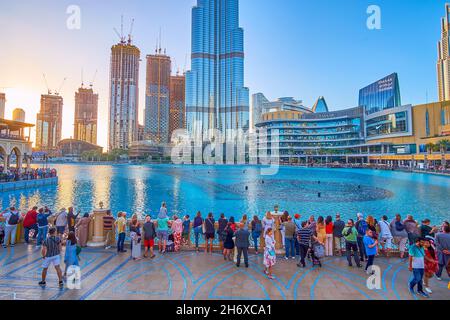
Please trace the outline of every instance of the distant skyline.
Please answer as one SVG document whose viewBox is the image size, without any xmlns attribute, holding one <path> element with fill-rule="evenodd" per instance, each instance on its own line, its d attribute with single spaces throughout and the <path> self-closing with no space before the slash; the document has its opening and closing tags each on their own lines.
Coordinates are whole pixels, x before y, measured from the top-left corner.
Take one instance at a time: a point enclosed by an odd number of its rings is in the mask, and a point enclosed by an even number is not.
<svg viewBox="0 0 450 320">
<path fill-rule="evenodd" d="M 325 0 L 306 1 L 302 0 L 258 0 L 240 0 L 240 24 L 245 32 L 245 85 L 249 87 L 251 93 L 263 92 L 270 101 L 283 96 L 293 96 L 304 101 L 305 106 L 311 107 L 319 96 L 324 96 L 331 111 L 358 105 L 358 90 L 393 72 L 398 72 L 403 104 L 419 104 L 438 100 L 436 67 L 437 57 L 437 43 L 440 38 L 440 20 L 445 14 L 445 0 L 398 0 L 349 0 L 345 1 Z M 154 53 L 161 29 L 163 47 L 172 58 L 173 72 L 190 69 L 191 34 L 191 9 L 196 0 L 97 1 L 79 0 L 8 1 L 0 0 L 0 38 L 2 42 L 0 53 L 0 90 L 6 93 L 6 117 L 10 118 L 14 108 L 23 108 L 26 112 L 26 121 L 35 124 L 41 96 L 47 90 L 41 74 L 45 73 L 51 89 L 58 89 L 63 79 L 68 78 L 61 92 L 64 99 L 63 124 L 63 139 L 73 136 L 75 93 L 81 84 L 81 69 L 84 69 L 84 83 L 88 85 L 97 69 L 98 73 L 93 87 L 99 98 L 98 144 L 106 148 L 108 131 L 109 69 L 111 46 L 120 41 L 112 28 L 120 29 L 120 16 L 124 14 L 124 32 L 128 33 L 131 18 L 135 18 L 133 35 L 134 43 L 141 51 L 139 119 L 142 125 L 145 100 L 145 55 Z M 382 30 L 369 30 L 366 26 L 368 5 L 378 5 L 381 9 Z M 81 10 L 81 30 L 69 30 L 66 26 L 68 5 L 78 5 Z"/>
</svg>

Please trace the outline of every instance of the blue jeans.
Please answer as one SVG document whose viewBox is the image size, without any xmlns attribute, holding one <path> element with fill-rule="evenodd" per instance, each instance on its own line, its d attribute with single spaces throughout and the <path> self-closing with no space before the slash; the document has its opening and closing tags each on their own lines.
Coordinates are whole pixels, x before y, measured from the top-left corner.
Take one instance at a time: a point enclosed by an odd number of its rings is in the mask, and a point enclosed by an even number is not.
<svg viewBox="0 0 450 320">
<path fill-rule="evenodd" d="M 424 274 L 424 269 L 413 269 L 413 276 L 409 283 L 410 288 L 413 289 L 417 284 L 418 292 L 423 292 L 423 287 L 422 282 Z"/>
<path fill-rule="evenodd" d="M 286 236 L 285 241 L 285 245 L 286 257 L 289 258 L 290 256 L 295 257 L 295 242 L 294 238 L 287 238 Z"/>
<path fill-rule="evenodd" d="M 46 238 L 48 231 L 48 225 L 46 226 L 39 226 L 39 229 L 37 239 L 37 245 L 41 245 Z"/>
<path fill-rule="evenodd" d="M 255 250 L 257 253 L 258 249 L 258 239 L 260 238 L 261 234 L 261 232 L 252 231 L 254 232 L 252 232 L 252 236 L 254 243 Z"/>
<path fill-rule="evenodd" d="M 201 224 L 200 226 L 195 227 L 194 229 L 195 243 L 195 247 L 198 248 L 199 246 L 199 238 L 202 234 L 203 232 Z"/>
<path fill-rule="evenodd" d="M 117 248 L 118 252 L 120 252 L 124 250 L 124 245 L 126 233 L 119 233 L 118 238 Z"/>
<path fill-rule="evenodd" d="M 32 230 L 36 231 L 35 232 L 33 238 L 36 239 L 38 232 L 38 228 L 37 224 L 34 224 L 28 227 L 24 227 L 24 239 L 27 244 L 29 241 L 29 232 Z"/>
</svg>

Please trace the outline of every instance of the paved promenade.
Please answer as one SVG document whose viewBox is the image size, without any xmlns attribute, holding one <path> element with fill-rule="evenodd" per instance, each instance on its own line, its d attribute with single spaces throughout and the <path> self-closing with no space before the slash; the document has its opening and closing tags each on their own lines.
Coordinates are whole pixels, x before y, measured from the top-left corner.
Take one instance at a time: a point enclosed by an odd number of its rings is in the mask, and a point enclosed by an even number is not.
<svg viewBox="0 0 450 320">
<path fill-rule="evenodd" d="M 382 269 L 381 290 L 371 291 L 366 286 L 367 276 L 362 269 L 347 267 L 345 258 L 335 257 L 324 259 L 323 269 L 313 268 L 299 269 L 294 261 L 280 258 L 274 269 L 277 279 L 273 281 L 268 280 L 263 273 L 262 256 L 250 255 L 250 268 L 238 268 L 230 262 L 225 262 L 220 254 L 210 254 L 191 252 L 172 253 L 150 260 L 132 261 L 129 257 L 129 252 L 118 255 L 114 250 L 86 249 L 81 253 L 82 285 L 81 290 L 58 289 L 55 269 L 50 268 L 46 288 L 42 289 L 37 284 L 40 278 L 42 260 L 39 250 L 31 246 L 20 244 L 14 248 L 0 249 L 0 299 L 51 299 L 74 300 L 103 300 L 108 299 L 131 300 L 144 300 L 163 299 L 176 300 L 223 299 L 244 300 L 253 299 L 262 300 L 277 299 L 300 300 L 354 299 L 371 300 L 406 300 L 423 299 L 409 295 L 407 288 L 407 281 L 409 274 L 406 260 L 380 258 L 375 261 Z M 441 282 L 432 279 L 431 286 L 434 291 L 431 299 L 450 300 L 450 292 L 447 288 L 448 278 Z"/>
</svg>

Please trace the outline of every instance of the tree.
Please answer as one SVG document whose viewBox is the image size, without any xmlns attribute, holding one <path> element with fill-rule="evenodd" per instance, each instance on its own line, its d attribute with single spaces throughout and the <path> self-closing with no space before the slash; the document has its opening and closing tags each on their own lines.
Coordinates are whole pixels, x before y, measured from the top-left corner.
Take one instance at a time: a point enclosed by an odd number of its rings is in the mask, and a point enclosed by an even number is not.
<svg viewBox="0 0 450 320">
<path fill-rule="evenodd" d="M 450 140 L 445 139 L 438 141 L 438 145 L 442 156 L 442 164 L 444 167 L 445 169 L 446 165 L 446 157 L 447 151 L 450 147 Z"/>
</svg>

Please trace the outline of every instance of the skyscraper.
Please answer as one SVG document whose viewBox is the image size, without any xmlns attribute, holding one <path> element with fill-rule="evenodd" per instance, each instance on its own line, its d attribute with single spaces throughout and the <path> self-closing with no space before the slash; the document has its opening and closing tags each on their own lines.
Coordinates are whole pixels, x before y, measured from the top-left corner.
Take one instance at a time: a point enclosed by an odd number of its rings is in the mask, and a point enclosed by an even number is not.
<svg viewBox="0 0 450 320">
<path fill-rule="evenodd" d="M 169 125 L 170 103 L 170 87 L 171 61 L 170 57 L 165 54 L 161 54 L 161 49 L 157 49 L 157 52 L 153 55 L 147 55 L 147 62 L 146 89 L 145 116 L 145 138 L 156 143 L 169 143 Z"/>
<path fill-rule="evenodd" d="M 255 125 L 261 121 L 261 116 L 264 112 L 264 108 L 265 104 L 269 103 L 269 101 L 265 96 L 263 93 L 257 93 L 252 95 L 252 128 L 255 128 Z"/>
<path fill-rule="evenodd" d="M 185 75 L 178 75 L 170 77 L 170 108 L 169 131 L 169 142 L 171 138 L 174 131 L 178 129 L 185 129 Z"/>
<path fill-rule="evenodd" d="M 6 97 L 4 93 L 0 93 L 0 119 L 5 118 L 5 111 Z"/>
<path fill-rule="evenodd" d="M 97 125 L 98 103 L 98 94 L 94 94 L 93 88 L 85 88 L 84 89 L 82 85 L 75 94 L 75 107 L 74 130 L 74 139 L 87 142 L 93 144 L 97 144 Z"/>
<path fill-rule="evenodd" d="M 441 21 L 441 39 L 438 43 L 438 56 L 437 67 L 438 85 L 438 89 L 439 101 L 445 101 L 450 100 L 450 69 L 449 46 L 449 34 L 450 12 L 450 4 L 446 4 L 445 8 L 446 12 L 445 16 Z"/>
<path fill-rule="evenodd" d="M 192 10 L 192 39 L 191 70 L 186 75 L 186 123 L 189 133 L 196 137 L 205 136 L 206 131 L 210 129 L 218 129 L 225 134 L 227 140 L 233 140 L 233 129 L 249 129 L 249 90 L 244 85 L 244 31 L 239 26 L 239 0 L 197 0 L 197 4 Z"/>
<path fill-rule="evenodd" d="M 138 90 L 139 78 L 139 72 L 140 50 L 131 43 L 131 36 L 127 41 L 122 37 L 121 42 L 111 47 L 110 84 L 110 99 L 109 122 L 109 150 L 118 149 L 128 149 L 129 145 L 137 139 L 138 117 L 138 100 L 139 94 Z"/>
<path fill-rule="evenodd" d="M 45 95 L 41 95 L 40 110 L 37 115 L 36 136 L 36 150 L 52 153 L 51 152 L 56 150 L 57 144 L 61 139 L 62 121 L 63 99 L 62 97 L 56 94 L 49 94 Z"/>
</svg>

